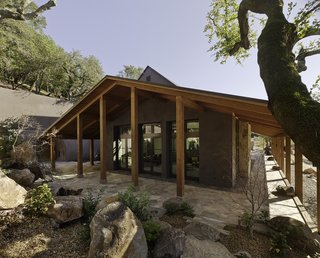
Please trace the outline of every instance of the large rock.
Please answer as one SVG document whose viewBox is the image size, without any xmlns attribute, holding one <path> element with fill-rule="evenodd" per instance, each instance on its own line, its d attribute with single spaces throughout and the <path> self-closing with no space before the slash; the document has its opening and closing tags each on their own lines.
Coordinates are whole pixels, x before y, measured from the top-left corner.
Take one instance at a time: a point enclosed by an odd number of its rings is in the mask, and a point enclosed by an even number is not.
<svg viewBox="0 0 320 258">
<path fill-rule="evenodd" d="M 124 257 L 131 258 L 146 258 L 148 251 L 145 234 L 140 221 L 135 216 L 130 209 L 120 202 L 112 202 L 104 208 L 98 211 L 93 218 L 90 224 L 91 238 L 90 248 L 88 256 L 89 258 L 98 257 L 115 257 L 120 258 Z"/>
<path fill-rule="evenodd" d="M 192 221 L 191 223 L 184 228 L 184 232 L 188 235 L 191 235 L 200 240 L 209 240 L 216 241 L 220 240 L 220 231 L 209 225 L 198 221 Z"/>
<path fill-rule="evenodd" d="M 320 253 L 320 246 L 318 240 L 318 236 L 314 235 L 311 231 L 309 227 L 302 222 L 295 219 L 288 217 L 279 216 L 272 218 L 269 222 L 269 226 L 273 229 L 287 236 L 288 246 L 295 246 L 296 248 L 304 250 L 307 254 L 312 256 L 316 254 L 316 253 Z"/>
<path fill-rule="evenodd" d="M 56 203 L 54 205 L 50 206 L 47 212 L 47 215 L 55 220 L 55 222 L 59 223 L 60 224 L 71 221 L 81 218 L 83 215 L 83 201 L 81 197 L 77 196 L 56 196 L 55 199 Z"/>
<path fill-rule="evenodd" d="M 215 242 L 210 240 L 200 240 L 195 237 L 190 235 L 189 237 L 188 235 L 185 243 L 185 247 L 182 255 L 181 258 L 215 258 L 219 257 L 228 258 L 234 258 L 234 257 L 229 251 L 226 247 L 219 242 Z"/>
<path fill-rule="evenodd" d="M 170 257 L 171 258 L 177 258 L 181 256 L 183 252 L 185 245 L 186 237 L 184 232 L 180 229 L 176 229 L 170 226 L 170 227 L 165 226 L 161 232 L 161 233 L 160 237 L 156 240 L 155 245 L 153 251 L 153 257 L 156 258 Z"/>
<path fill-rule="evenodd" d="M 38 162 L 33 162 L 29 164 L 28 163 L 28 167 L 31 173 L 33 173 L 35 175 L 35 179 L 33 180 L 36 180 L 40 178 L 43 179 L 45 179 L 45 174 L 40 165 Z"/>
<path fill-rule="evenodd" d="M 25 196 L 27 192 L 24 188 L 8 177 L 0 170 L 0 209 L 11 209 L 16 207 L 24 203 L 25 197 Z"/>
<path fill-rule="evenodd" d="M 29 169 L 20 169 L 22 170 L 16 169 L 10 169 L 12 170 L 8 170 L 8 172 L 7 176 L 14 180 L 15 182 L 24 187 L 28 187 L 32 185 L 35 179 L 35 175 L 32 173 L 31 173 Z"/>
<path fill-rule="evenodd" d="M 111 203 L 114 202 L 118 201 L 118 194 L 115 194 L 101 198 L 101 200 L 99 202 L 96 207 L 96 211 L 97 211 L 104 208 L 105 207 Z"/>
</svg>

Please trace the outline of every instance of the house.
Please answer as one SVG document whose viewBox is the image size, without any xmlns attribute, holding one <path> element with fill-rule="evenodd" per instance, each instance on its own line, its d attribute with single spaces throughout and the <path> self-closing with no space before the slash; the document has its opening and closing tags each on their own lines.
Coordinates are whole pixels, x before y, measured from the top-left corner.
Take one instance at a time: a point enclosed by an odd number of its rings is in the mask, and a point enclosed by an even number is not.
<svg viewBox="0 0 320 258">
<path fill-rule="evenodd" d="M 94 140 L 99 140 L 100 146 L 100 183 L 106 182 L 106 171 L 130 170 L 134 184 L 139 185 L 139 174 L 149 173 L 162 178 L 176 178 L 177 186 L 177 195 L 182 196 L 185 179 L 197 181 L 201 184 L 226 187 L 233 187 L 238 176 L 247 176 L 250 169 L 250 145 L 251 131 L 270 136 L 275 136 L 283 134 L 283 130 L 267 108 L 267 101 L 182 87 L 176 85 L 148 66 L 138 80 L 133 80 L 110 76 L 105 77 L 75 105 L 46 130 L 48 132 L 57 131 L 59 136 L 64 139 L 77 139 L 78 145 L 78 176 L 83 177 L 83 139 L 89 139 L 91 143 L 90 158 L 93 163 Z M 51 152 L 52 166 L 55 166 L 55 139 L 51 138 Z"/>
</svg>

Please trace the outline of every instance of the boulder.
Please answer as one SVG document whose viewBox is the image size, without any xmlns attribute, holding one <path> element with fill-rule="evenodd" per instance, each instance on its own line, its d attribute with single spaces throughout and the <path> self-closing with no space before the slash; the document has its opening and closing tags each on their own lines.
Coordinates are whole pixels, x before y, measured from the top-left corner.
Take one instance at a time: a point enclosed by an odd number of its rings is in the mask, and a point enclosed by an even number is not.
<svg viewBox="0 0 320 258">
<path fill-rule="evenodd" d="M 52 192 L 54 196 L 58 196 L 57 195 L 59 191 L 61 187 L 62 189 L 62 185 L 60 183 L 53 181 L 54 182 L 49 182 L 48 185 Z"/>
<path fill-rule="evenodd" d="M 107 196 L 102 198 L 99 202 L 96 207 L 96 211 L 97 211 L 104 208 L 105 207 L 109 204 L 113 202 L 119 201 L 118 200 L 118 194 L 112 194 L 114 195 Z"/>
<path fill-rule="evenodd" d="M 0 170 L 0 209 L 12 209 L 24 203 L 25 197 L 25 196 L 27 192 L 24 188 L 15 182 L 15 181 L 8 177 Z"/>
<path fill-rule="evenodd" d="M 316 254 L 316 253 L 320 253 L 320 246 L 317 237 L 313 235 L 309 227 L 302 222 L 292 218 L 288 217 L 280 216 L 272 218 L 269 222 L 269 226 L 273 229 L 287 236 L 287 241 L 289 246 L 293 246 L 297 248 L 305 251 L 308 255 L 312 256 Z"/>
<path fill-rule="evenodd" d="M 188 235 L 191 235 L 200 240 L 209 240 L 216 241 L 220 240 L 220 231 L 209 225 L 198 221 L 192 221 L 191 223 L 184 228 L 184 232 Z"/>
<path fill-rule="evenodd" d="M 230 252 L 224 245 L 219 242 L 215 242 L 210 240 L 200 240 L 193 236 L 189 235 L 186 240 L 184 249 L 181 258 L 214 258 L 218 257 L 229 258 L 234 258 L 234 257 Z"/>
<path fill-rule="evenodd" d="M 185 246 L 186 237 L 184 232 L 180 229 L 176 229 L 170 226 L 164 225 L 164 227 L 160 226 L 162 228 L 160 237 L 156 240 L 153 251 L 153 257 L 156 258 L 168 257 L 172 258 L 176 258 L 181 257 L 182 254 Z"/>
<path fill-rule="evenodd" d="M 83 201 L 81 197 L 77 196 L 56 196 L 55 199 L 56 203 L 55 204 L 50 206 L 47 212 L 47 215 L 53 219 L 58 223 L 60 224 L 75 220 L 81 218 L 83 215 Z"/>
<path fill-rule="evenodd" d="M 15 182 L 24 187 L 28 187 L 32 185 L 35 179 L 35 175 L 32 173 L 31 173 L 29 169 L 20 169 L 22 170 L 16 169 L 10 169 L 12 170 L 8 170 L 8 172 L 7 176 L 14 180 Z"/>
<path fill-rule="evenodd" d="M 276 187 L 276 191 L 272 192 L 274 194 L 280 196 L 278 195 L 283 196 L 287 196 L 291 197 L 295 195 L 295 192 L 293 187 L 291 186 L 283 186 L 279 185 Z"/>
<path fill-rule="evenodd" d="M 123 204 L 119 202 L 113 202 L 97 212 L 90 223 L 91 242 L 88 256 L 89 258 L 98 257 L 109 257 L 146 258 L 148 253 L 148 249 L 145 234 L 141 223 L 135 216 L 131 210 Z"/>
<path fill-rule="evenodd" d="M 40 179 L 38 178 L 45 179 L 45 174 L 41 167 L 40 168 L 40 164 L 36 162 L 31 162 L 33 163 L 28 164 L 28 168 L 32 174 L 33 173 L 35 176 L 35 180 Z"/>
<path fill-rule="evenodd" d="M 304 170 L 303 169 L 303 174 L 306 174 L 316 176 L 317 174 L 317 172 L 312 168 L 308 168 Z"/>
</svg>

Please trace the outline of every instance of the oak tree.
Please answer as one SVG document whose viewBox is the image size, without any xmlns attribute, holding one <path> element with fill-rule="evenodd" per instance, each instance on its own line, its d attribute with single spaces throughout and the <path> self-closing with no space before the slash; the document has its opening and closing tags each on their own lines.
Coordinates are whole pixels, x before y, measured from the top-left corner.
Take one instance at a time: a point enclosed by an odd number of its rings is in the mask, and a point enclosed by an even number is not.
<svg viewBox="0 0 320 258">
<path fill-rule="evenodd" d="M 238 62 L 249 55 L 247 51 L 250 47 L 255 46 L 256 34 L 254 30 L 258 26 L 253 24 L 257 19 L 263 28 L 257 40 L 258 56 L 258 62 L 260 69 L 260 75 L 264 83 L 269 102 L 268 106 L 274 116 L 289 136 L 300 148 L 303 154 L 317 166 L 320 166 L 320 104 L 312 98 L 308 89 L 302 81 L 299 73 L 307 69 L 306 58 L 320 53 L 320 39 L 311 36 L 320 36 L 320 23 L 318 19 L 320 4 L 320 0 L 311 0 L 285 3 L 281 0 L 243 0 L 239 3 L 235 0 L 216 0 L 212 2 L 211 9 L 208 15 L 208 23 L 205 30 L 212 45 L 210 49 L 214 52 L 216 60 L 224 62 L 230 55 L 235 57 Z"/>
</svg>

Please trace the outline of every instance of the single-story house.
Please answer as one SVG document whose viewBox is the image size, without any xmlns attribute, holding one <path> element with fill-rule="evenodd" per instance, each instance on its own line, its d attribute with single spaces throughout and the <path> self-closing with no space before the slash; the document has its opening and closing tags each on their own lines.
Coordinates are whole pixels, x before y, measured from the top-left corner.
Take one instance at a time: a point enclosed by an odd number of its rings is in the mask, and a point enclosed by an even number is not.
<svg viewBox="0 0 320 258">
<path fill-rule="evenodd" d="M 77 103 L 47 129 L 48 133 L 55 131 L 62 139 L 76 139 L 78 143 L 78 173 L 79 177 L 83 176 L 83 139 L 91 140 L 90 156 L 93 163 L 94 140 L 99 140 L 100 150 L 100 177 L 101 183 L 107 182 L 106 171 L 130 170 L 134 184 L 138 186 L 139 178 L 139 173 L 149 173 L 164 178 L 176 178 L 177 184 L 177 195 L 182 196 L 185 179 L 195 180 L 201 184 L 226 187 L 233 187 L 238 176 L 247 176 L 250 169 L 250 159 L 251 131 L 257 133 L 273 137 L 284 135 L 284 131 L 274 118 L 267 107 L 267 101 L 177 86 L 148 66 L 138 80 L 134 80 L 110 76 L 105 77 Z M 55 166 L 55 138 L 51 137 L 51 154 L 52 166 Z"/>
</svg>

